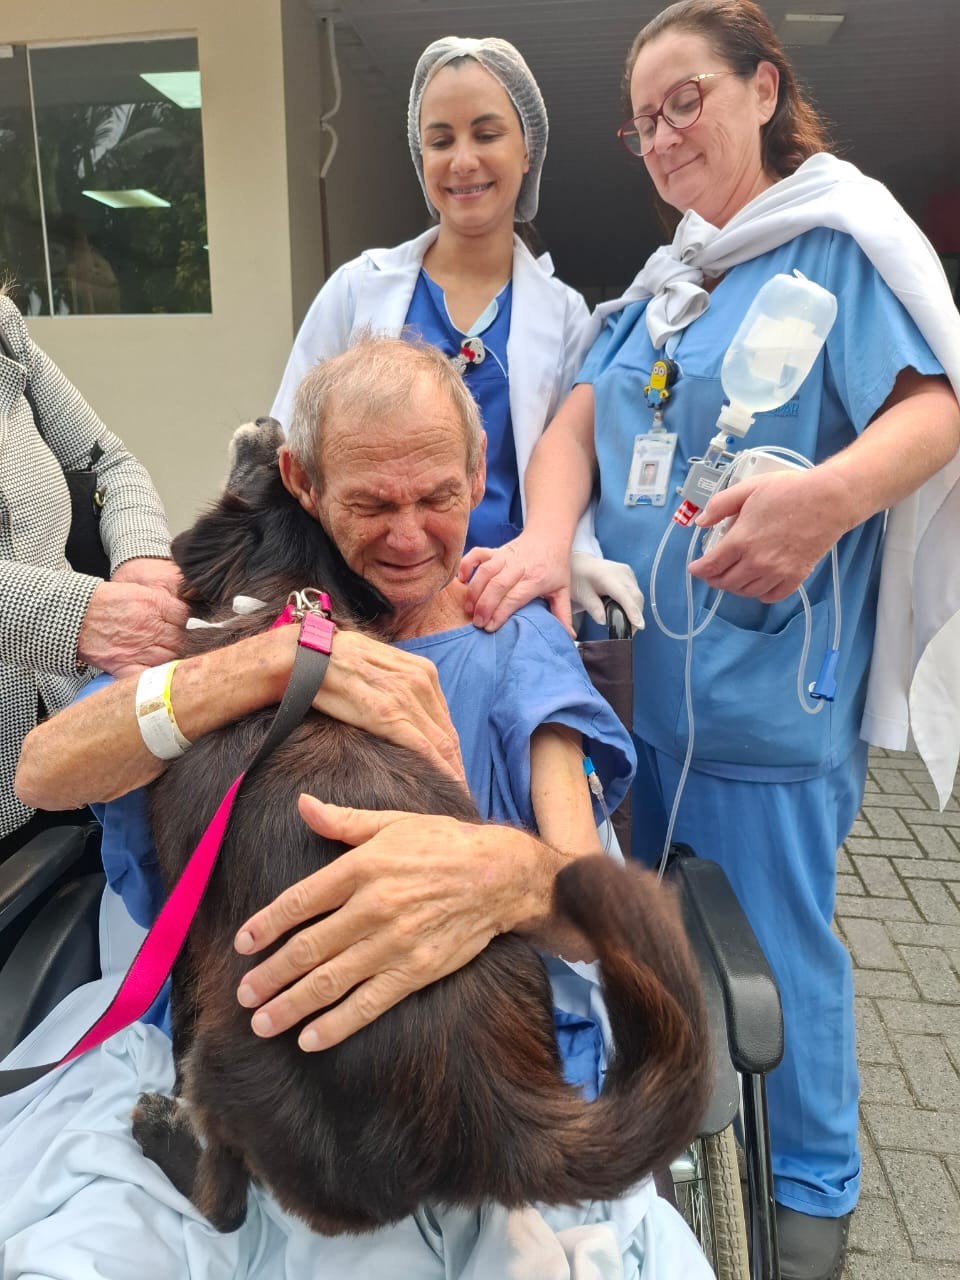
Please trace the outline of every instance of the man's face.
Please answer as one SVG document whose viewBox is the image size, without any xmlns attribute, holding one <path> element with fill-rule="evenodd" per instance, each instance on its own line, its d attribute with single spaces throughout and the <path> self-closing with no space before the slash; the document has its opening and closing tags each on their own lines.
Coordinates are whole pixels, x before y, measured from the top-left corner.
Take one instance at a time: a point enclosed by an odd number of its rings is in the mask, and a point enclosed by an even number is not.
<svg viewBox="0 0 960 1280">
<path fill-rule="evenodd" d="M 326 428 L 320 466 L 324 484 L 316 500 L 317 516 L 351 568 L 380 590 L 397 611 L 426 603 L 454 577 L 462 554 L 470 512 L 484 494 L 484 466 L 472 478 L 467 475 L 464 431 L 453 406 L 428 376 L 419 377 L 410 396 L 384 422 L 359 424 L 342 419 L 334 406 Z"/>
</svg>

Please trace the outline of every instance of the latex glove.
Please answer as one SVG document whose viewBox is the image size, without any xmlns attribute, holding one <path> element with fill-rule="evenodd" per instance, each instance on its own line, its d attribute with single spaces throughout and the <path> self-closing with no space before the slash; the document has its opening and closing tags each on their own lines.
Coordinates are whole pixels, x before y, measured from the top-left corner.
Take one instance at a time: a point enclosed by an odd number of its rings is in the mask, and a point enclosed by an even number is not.
<svg viewBox="0 0 960 1280">
<path fill-rule="evenodd" d="M 571 602 L 574 609 L 585 610 L 595 622 L 603 626 L 606 621 L 603 597 L 610 597 L 622 607 L 634 632 L 644 629 L 643 609 L 644 597 L 631 567 L 625 563 L 599 558 L 589 553 L 574 551 L 571 558 Z"/>
</svg>

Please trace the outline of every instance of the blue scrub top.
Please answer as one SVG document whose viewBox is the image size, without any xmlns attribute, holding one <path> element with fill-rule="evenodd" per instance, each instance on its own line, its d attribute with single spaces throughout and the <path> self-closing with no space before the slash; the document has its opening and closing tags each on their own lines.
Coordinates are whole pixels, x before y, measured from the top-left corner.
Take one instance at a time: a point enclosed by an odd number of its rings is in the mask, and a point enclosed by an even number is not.
<svg viewBox="0 0 960 1280">
<path fill-rule="evenodd" d="M 853 442 L 889 396 L 899 372 L 910 365 L 923 375 L 943 372 L 909 315 L 850 236 L 820 228 L 728 271 L 711 292 L 708 309 L 683 331 L 673 354 L 681 369 L 665 411 L 664 427 L 679 434 L 666 505 L 627 507 L 624 498 L 635 435 L 650 430 L 652 415 L 643 393 L 656 352 L 644 321 L 645 301 L 609 318 L 577 380 L 594 385 L 596 442 L 601 488 L 595 528 L 605 555 L 630 563 L 648 594 L 655 552 L 677 506 L 691 457 L 704 454 L 725 399 L 719 375 L 723 356 L 756 292 L 772 275 L 797 269 L 838 296 L 838 318 L 819 357 L 795 398 L 777 410 L 759 415 L 739 448 L 779 444 L 819 463 Z M 873 639 L 884 516 L 880 514 L 853 529 L 838 542 L 842 613 L 837 699 L 816 716 L 802 712 L 795 684 L 805 626 L 798 594 L 770 606 L 742 596 L 725 595 L 715 618 L 693 643 L 692 680 L 696 768 L 722 776 L 786 781 L 819 776 L 847 757 L 858 737 Z M 685 642 L 669 639 L 652 620 L 635 638 L 635 733 L 644 741 L 679 760 L 689 741 L 683 678 Z M 691 532 L 675 525 L 657 572 L 657 602 L 663 620 L 673 631 L 686 633 L 685 564 Z M 825 556 L 806 583 L 814 625 L 803 687 L 813 681 L 834 633 L 831 560 Z M 699 624 L 715 595 L 694 579 L 694 621 Z"/>
<path fill-rule="evenodd" d="M 457 354 L 465 336 L 481 336 L 486 353 L 485 361 L 464 371 L 465 381 L 480 409 L 487 440 L 485 495 L 470 517 L 465 551 L 477 546 L 499 546 L 517 536 L 523 526 L 518 470 L 509 401 L 507 349 L 511 318 L 512 282 L 507 284 L 466 334 L 457 328 L 448 316 L 443 290 L 421 269 L 406 318 L 407 325 L 429 343 L 450 356 Z"/>
</svg>

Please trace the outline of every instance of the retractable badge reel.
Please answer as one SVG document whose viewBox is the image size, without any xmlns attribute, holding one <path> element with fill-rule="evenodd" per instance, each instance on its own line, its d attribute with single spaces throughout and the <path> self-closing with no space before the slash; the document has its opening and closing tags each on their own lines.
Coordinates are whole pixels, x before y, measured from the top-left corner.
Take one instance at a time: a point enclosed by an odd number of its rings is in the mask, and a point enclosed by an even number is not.
<svg viewBox="0 0 960 1280">
<path fill-rule="evenodd" d="M 451 357 L 451 362 L 454 368 L 463 376 L 471 369 L 480 365 L 486 359 L 486 349 L 481 338 L 476 335 L 465 337 L 462 342 L 458 353 Z"/>
<path fill-rule="evenodd" d="M 667 431 L 664 426 L 664 413 L 679 372 L 677 362 L 662 357 L 653 363 L 650 375 L 650 381 L 644 388 L 646 403 L 653 409 L 653 421 L 649 431 L 635 435 L 633 451 L 624 500 L 626 506 L 648 505 L 661 507 L 665 504 L 677 441 L 677 434 Z"/>
</svg>

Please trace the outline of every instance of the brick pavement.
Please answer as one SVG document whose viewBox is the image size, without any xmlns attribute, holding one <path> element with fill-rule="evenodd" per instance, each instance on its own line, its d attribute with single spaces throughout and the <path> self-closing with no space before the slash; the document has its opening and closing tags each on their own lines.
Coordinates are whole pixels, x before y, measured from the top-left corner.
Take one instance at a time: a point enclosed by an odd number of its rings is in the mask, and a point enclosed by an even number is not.
<svg viewBox="0 0 960 1280">
<path fill-rule="evenodd" d="M 944 813 L 939 813 L 926 771 L 916 755 L 872 750 L 864 807 L 840 854 L 835 927 L 850 948 L 854 963 L 861 1093 L 862 1196 L 852 1225 L 845 1280 L 960 1280 L 960 803 L 960 785 Z"/>
</svg>

